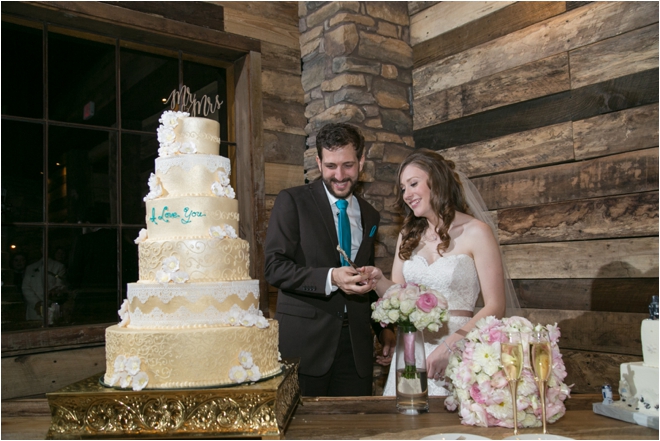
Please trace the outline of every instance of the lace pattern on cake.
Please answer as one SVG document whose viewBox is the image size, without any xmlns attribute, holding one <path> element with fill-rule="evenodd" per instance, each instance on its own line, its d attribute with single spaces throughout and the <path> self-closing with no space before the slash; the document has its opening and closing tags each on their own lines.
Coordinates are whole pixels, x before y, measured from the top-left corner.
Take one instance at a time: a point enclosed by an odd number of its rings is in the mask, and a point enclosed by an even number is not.
<svg viewBox="0 0 660 441">
<path fill-rule="evenodd" d="M 180 328 L 207 327 L 222 325 L 229 326 L 241 326 L 240 319 L 247 313 L 258 317 L 262 315 L 259 309 L 252 306 L 247 310 L 242 309 L 235 304 L 228 312 L 221 312 L 213 307 L 209 307 L 200 313 L 191 312 L 188 308 L 182 307 L 173 313 L 165 313 L 158 308 L 154 308 L 151 312 L 144 313 L 137 307 L 131 314 L 131 324 L 128 326 L 135 329 L 146 328 L 156 329 L 161 328 L 171 328 L 175 327 Z"/>
<path fill-rule="evenodd" d="M 236 296 L 244 301 L 250 295 L 258 299 L 259 288 L 258 281 L 254 280 L 243 282 L 227 282 L 219 285 L 220 282 L 207 286 L 200 285 L 176 286 L 157 286 L 153 287 L 131 286 L 128 293 L 129 302 L 136 298 L 143 304 L 147 302 L 150 298 L 157 298 L 161 301 L 166 304 L 176 297 L 184 297 L 188 300 L 193 303 L 204 297 L 209 297 L 221 303 L 231 296 Z"/>
<path fill-rule="evenodd" d="M 225 173 L 229 175 L 231 171 L 230 160 L 224 157 L 215 155 L 189 155 L 185 156 L 160 157 L 155 160 L 155 168 L 158 173 L 166 174 L 170 168 L 175 167 L 180 168 L 186 172 L 190 172 L 193 167 L 200 166 L 205 167 L 209 172 L 214 173 L 220 168 L 224 169 Z"/>
<path fill-rule="evenodd" d="M 220 143 L 221 141 L 219 137 L 203 132 L 182 131 L 181 136 L 191 139 L 200 140 L 205 140 Z"/>
</svg>

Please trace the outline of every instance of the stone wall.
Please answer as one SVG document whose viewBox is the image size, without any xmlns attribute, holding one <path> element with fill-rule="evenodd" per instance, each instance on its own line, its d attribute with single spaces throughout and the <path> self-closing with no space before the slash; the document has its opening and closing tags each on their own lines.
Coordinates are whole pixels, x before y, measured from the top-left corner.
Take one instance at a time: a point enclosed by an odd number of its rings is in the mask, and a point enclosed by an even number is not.
<svg viewBox="0 0 660 441">
<path fill-rule="evenodd" d="M 412 50 L 410 46 L 409 16 L 406 2 L 299 2 L 301 56 L 303 61 L 302 82 L 304 91 L 307 143 L 304 166 L 306 180 L 311 181 L 321 176 L 315 161 L 316 154 L 315 137 L 321 127 L 330 122 L 344 122 L 357 126 L 365 137 L 366 162 L 360 177 L 360 192 L 381 214 L 382 219 L 376 247 L 376 265 L 390 273 L 400 222 L 400 215 L 393 206 L 397 166 L 413 147 L 412 128 Z"/>
</svg>

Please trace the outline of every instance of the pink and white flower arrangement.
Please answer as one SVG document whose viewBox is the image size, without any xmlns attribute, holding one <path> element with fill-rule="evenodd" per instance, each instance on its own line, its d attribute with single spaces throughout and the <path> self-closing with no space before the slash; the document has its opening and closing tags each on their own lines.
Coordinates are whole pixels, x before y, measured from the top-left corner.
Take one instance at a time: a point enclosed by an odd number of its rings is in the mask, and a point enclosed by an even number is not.
<svg viewBox="0 0 660 441">
<path fill-rule="evenodd" d="M 540 427 L 542 410 L 538 389 L 529 362 L 529 343 L 532 330 L 544 328 L 548 333 L 552 349 L 552 372 L 547 384 L 546 403 L 547 421 L 553 423 L 563 416 L 566 410 L 564 402 L 570 395 L 570 387 L 563 382 L 566 376 L 566 371 L 558 345 L 560 334 L 557 325 L 533 325 L 524 317 L 511 317 L 500 320 L 490 316 L 478 321 L 475 326 L 457 346 L 460 350 L 453 353 L 450 357 L 446 373 L 453 385 L 452 394 L 445 399 L 445 407 L 451 411 L 458 410 L 463 424 L 486 427 L 493 426 L 513 428 L 512 402 L 506 377 L 500 366 L 500 344 L 506 331 L 519 331 L 521 335 L 525 354 L 525 366 L 518 384 L 516 408 L 519 427 Z"/>
<path fill-rule="evenodd" d="M 418 330 L 428 329 L 436 333 L 443 326 L 442 322 L 446 322 L 448 318 L 448 304 L 446 298 L 436 290 L 412 283 L 392 285 L 377 302 L 372 304 L 372 319 L 381 323 L 383 327 L 389 324 L 397 323 L 405 325 L 412 325 Z"/>
</svg>

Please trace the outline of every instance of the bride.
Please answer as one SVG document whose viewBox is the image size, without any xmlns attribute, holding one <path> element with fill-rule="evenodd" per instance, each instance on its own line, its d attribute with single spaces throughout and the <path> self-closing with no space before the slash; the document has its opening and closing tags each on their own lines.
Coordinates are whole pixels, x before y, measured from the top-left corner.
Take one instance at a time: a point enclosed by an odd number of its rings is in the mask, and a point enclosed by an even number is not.
<svg viewBox="0 0 660 441">
<path fill-rule="evenodd" d="M 429 395 L 449 395 L 443 376 L 450 354 L 454 349 L 454 344 L 465 336 L 481 318 L 492 315 L 501 318 L 507 306 L 509 293 L 505 296 L 505 273 L 498 244 L 492 223 L 478 193 L 468 179 L 454 171 L 455 164 L 432 150 L 420 149 L 410 154 L 399 167 L 398 178 L 400 186 L 396 203 L 406 212 L 403 226 L 398 238 L 390 281 L 383 276 L 382 271 L 374 267 L 368 267 L 364 270 L 375 283 L 375 289 L 381 297 L 393 283 L 414 283 L 438 290 L 447 298 L 449 307 L 449 321 L 437 332 L 424 331 L 425 350 L 427 355 L 427 366 Z M 383 395 L 395 395 L 395 363 L 392 363 Z M 485 306 L 477 313 L 472 314 L 480 292 Z M 516 299 L 511 285 L 509 290 Z"/>
</svg>

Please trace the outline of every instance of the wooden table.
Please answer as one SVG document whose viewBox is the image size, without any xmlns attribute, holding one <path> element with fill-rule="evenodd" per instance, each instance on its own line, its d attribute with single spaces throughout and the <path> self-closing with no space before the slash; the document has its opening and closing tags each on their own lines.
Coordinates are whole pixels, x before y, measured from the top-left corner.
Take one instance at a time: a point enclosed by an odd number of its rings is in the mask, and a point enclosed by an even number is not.
<svg viewBox="0 0 660 441">
<path fill-rule="evenodd" d="M 457 433 L 472 434 L 494 439 L 503 439 L 512 435 L 512 429 L 498 428 L 485 428 L 461 425 L 458 413 L 450 413 L 445 410 L 443 404 L 444 399 L 440 397 L 431 398 L 429 413 L 418 416 L 405 416 L 396 412 L 394 399 L 389 397 L 331 398 L 319 398 L 305 397 L 297 409 L 285 433 L 285 439 L 419 439 L 426 436 L 442 433 Z M 566 402 L 568 412 L 558 422 L 548 427 L 550 433 L 576 439 L 658 439 L 659 431 L 594 414 L 591 405 L 601 399 L 600 394 L 575 395 Z M 44 439 L 50 423 L 50 413 L 46 399 L 2 401 L 2 439 Z M 520 434 L 532 434 L 539 433 L 538 429 L 521 429 Z"/>
</svg>

